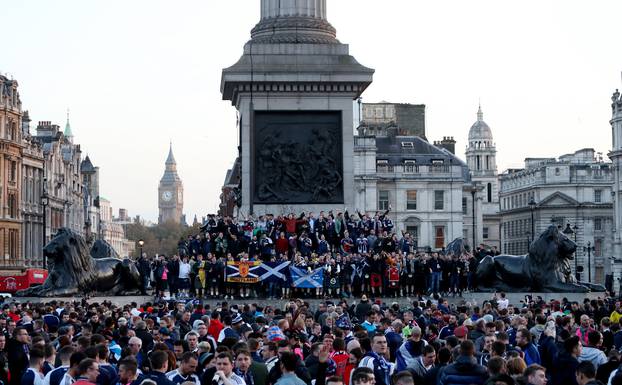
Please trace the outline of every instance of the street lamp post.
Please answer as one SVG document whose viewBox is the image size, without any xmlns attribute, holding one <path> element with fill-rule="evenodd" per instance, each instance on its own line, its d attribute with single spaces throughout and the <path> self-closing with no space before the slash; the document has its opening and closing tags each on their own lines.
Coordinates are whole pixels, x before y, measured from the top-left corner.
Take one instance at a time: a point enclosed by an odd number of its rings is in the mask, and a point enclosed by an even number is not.
<svg viewBox="0 0 622 385">
<path fill-rule="evenodd" d="M 591 271 L 591 254 L 594 250 L 595 252 L 595 247 L 591 245 L 591 243 L 589 240 L 587 243 L 587 247 L 584 247 L 584 252 L 587 252 L 588 260 L 588 282 L 591 283 L 592 283 Z"/>
<path fill-rule="evenodd" d="M 575 234 L 575 245 L 576 243 L 576 234 L 571 227 L 570 223 L 567 223 L 566 228 L 561 232 L 568 237 L 569 237 L 573 234 Z M 579 277 L 579 273 L 577 271 L 578 264 L 576 256 L 576 251 L 575 253 L 574 259 L 575 269 L 575 276 L 577 281 L 580 281 Z M 576 224 L 575 227 L 576 229 Z"/>
<path fill-rule="evenodd" d="M 532 243 L 534 238 L 535 238 L 535 229 L 534 216 L 534 212 L 536 208 L 537 205 L 533 197 L 532 197 L 529 202 L 528 204 L 531 212 L 531 237 L 530 244 Z"/>
<path fill-rule="evenodd" d="M 138 242 L 140 250 L 140 253 L 139 258 L 143 256 L 143 250 L 144 242 L 141 238 Z"/>
<path fill-rule="evenodd" d="M 47 208 L 49 205 L 49 197 L 46 188 L 47 178 L 44 178 L 43 183 L 43 189 L 41 197 L 42 213 L 42 249 L 41 247 L 43 268 L 47 270 L 47 260 L 44 252 L 43 251 L 46 245 L 47 238 L 46 234 L 47 226 Z"/>
</svg>

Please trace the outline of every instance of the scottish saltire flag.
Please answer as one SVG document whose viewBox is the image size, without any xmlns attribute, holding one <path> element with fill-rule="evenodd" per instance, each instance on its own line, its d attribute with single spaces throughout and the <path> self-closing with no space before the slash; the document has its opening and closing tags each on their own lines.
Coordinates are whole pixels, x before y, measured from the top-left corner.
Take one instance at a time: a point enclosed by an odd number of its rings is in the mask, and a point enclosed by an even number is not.
<svg viewBox="0 0 622 385">
<path fill-rule="evenodd" d="M 253 270 L 253 273 L 258 275 L 260 280 L 265 283 L 276 282 L 281 282 L 289 278 L 289 270 L 288 268 L 291 262 L 289 260 L 284 262 L 265 262 Z"/>
<path fill-rule="evenodd" d="M 310 272 L 291 266 L 290 265 L 289 269 L 291 276 L 292 283 L 292 287 L 297 288 L 323 288 L 323 266 Z"/>
<path fill-rule="evenodd" d="M 250 261 L 243 262 L 229 261 L 226 267 L 226 281 L 234 283 L 245 283 L 250 284 L 259 282 L 261 280 L 260 276 L 257 271 L 261 264 L 261 262 L 257 261 L 252 262 Z"/>
</svg>

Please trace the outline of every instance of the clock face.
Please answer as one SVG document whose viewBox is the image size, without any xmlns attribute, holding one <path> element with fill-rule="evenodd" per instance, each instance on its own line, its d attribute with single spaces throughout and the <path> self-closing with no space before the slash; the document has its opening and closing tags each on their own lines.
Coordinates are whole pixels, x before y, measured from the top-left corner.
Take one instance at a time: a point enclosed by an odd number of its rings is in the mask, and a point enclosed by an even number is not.
<svg viewBox="0 0 622 385">
<path fill-rule="evenodd" d="M 164 191 L 162 194 L 162 199 L 165 201 L 169 201 L 171 200 L 173 195 L 171 191 Z"/>
</svg>

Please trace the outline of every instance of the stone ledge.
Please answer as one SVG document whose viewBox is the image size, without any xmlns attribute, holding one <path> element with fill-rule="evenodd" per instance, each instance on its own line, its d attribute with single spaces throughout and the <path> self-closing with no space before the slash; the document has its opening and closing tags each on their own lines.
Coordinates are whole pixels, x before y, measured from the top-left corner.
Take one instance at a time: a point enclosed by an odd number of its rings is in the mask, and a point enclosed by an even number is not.
<svg viewBox="0 0 622 385">
<path fill-rule="evenodd" d="M 581 303 L 587 298 L 591 300 L 605 298 L 605 292 L 602 293 L 505 293 L 511 304 L 517 307 L 521 307 L 525 295 L 531 295 L 533 299 L 540 295 L 547 303 L 551 300 L 561 300 L 566 297 L 571 302 L 575 301 Z M 209 304 L 212 308 L 221 302 L 225 301 L 231 304 L 236 304 L 240 305 L 254 303 L 264 306 L 270 305 L 283 308 L 290 300 L 272 300 L 265 298 L 253 298 L 251 297 L 243 300 L 239 299 L 230 300 L 218 299 L 209 299 L 203 300 L 203 304 Z M 147 302 L 153 302 L 153 296 L 118 296 L 114 297 L 92 297 L 87 301 L 90 303 L 100 303 L 107 300 L 119 306 L 123 306 L 132 302 L 138 303 L 139 305 Z M 446 297 L 449 303 L 457 305 L 468 304 L 481 306 L 483 302 L 492 298 L 493 293 L 472 292 L 474 293 L 463 294 L 463 297 Z M 22 297 L 13 297 L 11 298 L 6 298 L 4 303 L 19 302 L 19 303 L 32 302 L 36 303 L 45 302 L 49 302 L 53 300 L 60 301 L 80 301 L 82 297 L 52 298 Z M 398 298 L 388 297 L 378 298 L 388 305 L 396 302 L 402 307 L 409 307 L 415 299 L 403 296 Z M 325 300 L 311 299 L 303 299 L 314 307 Z M 348 303 L 360 302 L 360 298 L 347 298 Z M 327 300 L 336 303 L 340 300 L 335 298 Z"/>
</svg>

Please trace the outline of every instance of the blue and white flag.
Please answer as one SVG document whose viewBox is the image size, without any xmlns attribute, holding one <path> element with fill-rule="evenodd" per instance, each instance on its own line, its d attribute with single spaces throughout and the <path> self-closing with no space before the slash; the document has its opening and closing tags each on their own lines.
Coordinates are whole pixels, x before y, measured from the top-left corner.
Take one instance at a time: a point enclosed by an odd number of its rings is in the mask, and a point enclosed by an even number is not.
<svg viewBox="0 0 622 385">
<path fill-rule="evenodd" d="M 289 270 L 288 268 L 291 262 L 289 261 L 284 262 L 265 262 L 253 270 L 254 273 L 257 274 L 261 282 L 269 283 L 272 282 L 281 282 L 289 279 Z"/>
<path fill-rule="evenodd" d="M 323 266 L 310 272 L 292 266 L 291 265 L 289 269 L 291 275 L 292 283 L 292 287 L 297 288 L 323 288 Z"/>
</svg>

